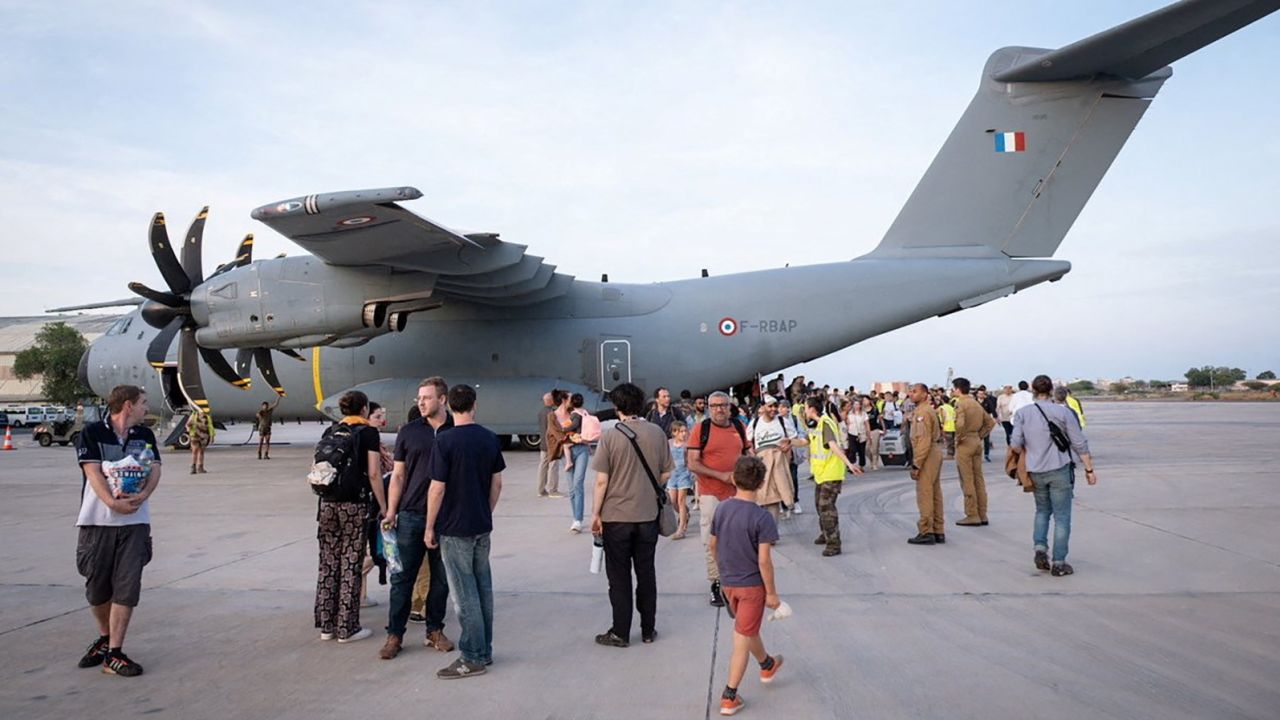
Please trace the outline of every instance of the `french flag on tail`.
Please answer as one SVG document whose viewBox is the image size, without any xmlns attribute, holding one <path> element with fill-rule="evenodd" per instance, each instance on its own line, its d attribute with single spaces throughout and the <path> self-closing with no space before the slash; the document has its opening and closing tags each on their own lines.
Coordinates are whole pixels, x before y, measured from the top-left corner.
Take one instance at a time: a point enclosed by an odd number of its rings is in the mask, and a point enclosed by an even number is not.
<svg viewBox="0 0 1280 720">
<path fill-rule="evenodd" d="M 1026 148 L 1026 143 L 1025 132 L 1018 131 L 1014 132 L 994 133 L 994 148 L 996 152 L 1001 153 L 1025 152 Z"/>
</svg>

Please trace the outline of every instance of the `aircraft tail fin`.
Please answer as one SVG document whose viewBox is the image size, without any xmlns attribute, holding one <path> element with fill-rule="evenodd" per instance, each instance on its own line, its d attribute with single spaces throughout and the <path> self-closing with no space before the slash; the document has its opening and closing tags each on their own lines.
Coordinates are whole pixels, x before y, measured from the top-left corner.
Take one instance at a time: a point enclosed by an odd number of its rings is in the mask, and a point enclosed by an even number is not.
<svg viewBox="0 0 1280 720">
<path fill-rule="evenodd" d="M 1058 50 L 1012 47 L 997 50 L 987 61 L 978 91 L 873 255 L 964 255 L 1001 253 L 1010 257 L 1047 257 L 1052 256 L 1171 71 L 1164 63 L 1185 55 L 1275 10 L 1280 0 L 1186 0 Z"/>
</svg>

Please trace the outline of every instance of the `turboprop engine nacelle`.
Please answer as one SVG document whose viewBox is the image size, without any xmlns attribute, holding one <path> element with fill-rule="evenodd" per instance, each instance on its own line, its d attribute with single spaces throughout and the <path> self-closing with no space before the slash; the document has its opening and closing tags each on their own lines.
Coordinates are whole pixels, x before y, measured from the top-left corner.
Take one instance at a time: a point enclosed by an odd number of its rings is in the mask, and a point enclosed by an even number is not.
<svg viewBox="0 0 1280 720">
<path fill-rule="evenodd" d="M 341 267 L 329 265 L 312 256 L 259 261 L 218 275 L 192 291 L 191 312 L 198 324 L 196 339 L 201 346 L 211 348 L 256 347 L 306 347 L 356 342 L 390 332 L 403 330 L 407 313 L 398 312 L 399 307 L 417 311 L 438 307 L 440 301 L 430 300 L 435 277 L 427 273 L 393 273 L 385 267 Z"/>
</svg>

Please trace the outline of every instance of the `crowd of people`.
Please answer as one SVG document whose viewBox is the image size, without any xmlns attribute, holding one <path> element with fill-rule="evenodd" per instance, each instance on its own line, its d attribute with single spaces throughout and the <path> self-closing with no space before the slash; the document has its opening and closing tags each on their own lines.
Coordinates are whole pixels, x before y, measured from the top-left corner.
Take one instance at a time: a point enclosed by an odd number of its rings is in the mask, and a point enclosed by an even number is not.
<svg viewBox="0 0 1280 720">
<path fill-rule="evenodd" d="M 657 640 L 655 551 L 659 536 L 684 539 L 696 512 L 711 606 L 727 607 L 735 622 L 734 648 L 720 712 L 733 715 L 744 705 L 738 690 L 751 655 L 759 662 L 761 683 L 772 681 L 784 659 L 766 652 L 758 633 L 766 609 L 781 607 L 770 552 L 779 541 L 778 522 L 802 512 L 800 468 L 812 482 L 823 558 L 842 554 L 838 499 L 846 478 L 882 468 L 880 443 L 890 435 L 910 439 L 903 455 L 916 488 L 919 518 L 913 546 L 946 543 L 940 471 L 945 461 L 955 462 L 964 498 L 963 528 L 989 525 L 983 463 L 990 460 L 991 434 L 998 423 L 1006 433 L 1006 471 L 1034 495 L 1033 564 L 1057 577 L 1074 572 L 1066 561 L 1076 463 L 1082 462 L 1089 485 L 1096 483 L 1081 404 L 1044 375 L 994 394 L 959 377 L 946 389 L 914 383 L 904 391 L 862 392 L 776 378 L 747 398 L 719 390 L 701 398 L 659 387 L 650 396 L 628 382 L 609 391 L 614 416 L 607 424 L 584 408 L 583 396 L 554 388 L 544 396 L 538 420 L 544 431 L 535 492 L 542 498 L 562 497 L 559 484 L 568 486 L 572 534 L 588 530 L 603 550 L 613 622 L 595 641 L 610 647 L 629 647 L 634 613 L 640 616 L 640 639 L 647 644 Z M 502 492 L 505 463 L 497 436 L 475 422 L 475 389 L 432 376 L 418 387 L 415 419 L 400 428 L 392 450 L 380 442 L 386 412 L 358 390 L 345 393 L 338 404 L 344 417 L 325 433 L 324 444 L 349 443 L 347 470 L 318 500 L 319 568 L 313 619 L 321 640 L 347 644 L 373 635 L 361 623 L 360 608 L 377 604 L 366 597 L 371 568 L 394 557 L 386 634 L 379 656 L 390 661 L 402 652 L 409 621 L 425 624 L 424 645 L 442 653 L 456 649 L 444 632 L 447 601 L 453 597 L 459 629 L 459 657 L 436 674 L 444 680 L 482 675 L 493 661 L 493 590 L 489 559 L 493 514 Z M 86 426 L 77 446 L 84 482 L 77 563 L 100 634 L 79 664 L 123 676 L 141 675 L 142 667 L 123 654 L 123 641 L 151 551 L 148 500 L 159 484 L 161 464 L 154 436 L 141 422 L 147 411 L 146 394 L 136 386 L 119 386 L 108 397 L 109 418 Z M 141 490 L 123 494 L 110 481 L 104 465 L 145 447 L 152 456 Z M 263 404 L 258 423 L 267 427 L 258 457 L 268 459 L 272 405 Z"/>
</svg>

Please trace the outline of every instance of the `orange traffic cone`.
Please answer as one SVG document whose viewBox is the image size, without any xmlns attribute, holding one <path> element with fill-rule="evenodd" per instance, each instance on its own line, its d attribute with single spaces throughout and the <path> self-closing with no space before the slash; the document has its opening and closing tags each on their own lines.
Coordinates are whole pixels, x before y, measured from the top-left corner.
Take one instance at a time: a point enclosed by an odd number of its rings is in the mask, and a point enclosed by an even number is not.
<svg viewBox="0 0 1280 720">
<path fill-rule="evenodd" d="M 11 427 L 6 426 L 3 447 L 0 447 L 0 450 L 15 450 L 16 448 L 13 444 L 11 431 Z"/>
</svg>

